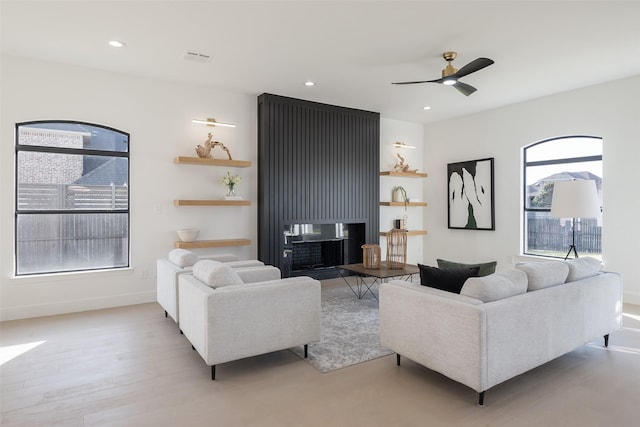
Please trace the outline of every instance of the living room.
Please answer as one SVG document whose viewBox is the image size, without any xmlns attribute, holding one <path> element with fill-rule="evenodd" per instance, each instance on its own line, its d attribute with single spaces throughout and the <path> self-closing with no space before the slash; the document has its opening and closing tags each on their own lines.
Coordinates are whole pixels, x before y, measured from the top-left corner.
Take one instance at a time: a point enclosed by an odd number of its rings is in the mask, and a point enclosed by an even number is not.
<svg viewBox="0 0 640 427">
<path fill-rule="evenodd" d="M 0 168 L 0 238 L 1 244 L 0 320 L 5 321 L 120 307 L 102 319 L 116 321 L 117 313 L 126 313 L 136 319 L 133 306 L 156 301 L 155 262 L 172 248 L 177 228 L 199 227 L 203 239 L 247 238 L 251 245 L 214 250 L 233 253 L 241 259 L 257 259 L 257 202 L 258 198 L 257 97 L 260 93 L 247 94 L 234 87 L 219 87 L 83 65 L 64 64 L 56 61 L 55 54 L 39 58 L 8 54 L 3 48 L 1 68 L 2 118 Z M 590 135 L 603 137 L 604 189 L 602 246 L 605 270 L 619 272 L 624 279 L 624 304 L 640 305 L 640 280 L 635 270 L 635 252 L 640 231 L 628 230 L 640 206 L 630 181 L 639 156 L 637 106 L 640 95 L 640 74 L 636 71 L 623 78 L 614 78 L 584 87 L 572 87 L 531 95 L 527 101 L 518 101 L 481 112 L 426 123 L 382 115 L 380 121 L 380 171 L 392 167 L 396 152 L 391 145 L 396 140 L 413 144 L 417 149 L 402 151 L 411 167 L 430 175 L 412 188 L 413 196 L 429 203 L 427 207 L 409 213 L 410 226 L 427 230 L 427 236 L 412 236 L 409 241 L 408 262 L 435 265 L 437 257 L 470 262 L 497 260 L 499 269 L 507 268 L 523 258 L 521 200 L 522 148 L 535 142 L 564 135 Z M 103 124 L 131 134 L 131 218 L 131 268 L 49 276 L 14 277 L 14 125 L 31 120 L 72 120 Z M 490 157 L 495 158 L 495 231 L 452 230 L 447 227 L 447 185 L 446 168 L 448 163 Z M 195 156 L 194 148 L 205 140 L 209 131 L 229 148 L 234 159 L 249 160 L 253 166 L 237 172 L 243 176 L 237 192 L 252 203 L 250 207 L 219 209 L 174 206 L 174 199 L 222 198 L 226 190 L 219 180 L 227 168 L 202 168 L 173 164 L 174 156 Z M 251 362 L 245 362 L 233 370 L 256 374 L 265 394 L 270 384 L 284 382 L 277 368 L 261 374 Z M 394 379 L 421 393 L 426 386 L 390 370 L 380 387 L 398 392 L 399 385 L 389 385 Z M 341 374 L 356 384 L 378 390 L 372 382 L 362 385 L 356 376 L 363 373 L 373 378 L 384 362 L 378 359 L 372 366 Z M 237 124 L 235 128 L 210 128 L 192 123 L 192 119 L 208 117 Z M 312 381 L 326 382 L 335 377 L 317 379 L 296 365 L 291 373 Z M 622 389 L 637 389 L 638 372 L 627 365 L 630 381 Z M 291 363 L 285 356 L 273 356 L 262 363 L 274 365 Z M 389 213 L 380 207 L 381 231 L 392 227 L 383 217 Z M 472 98 L 453 93 L 456 103 L 474 102 Z M 629 53 L 611 68 L 622 67 L 632 60 Z M 356 398 L 353 405 L 378 405 L 376 400 L 367 403 Z M 469 399 L 459 399 L 450 410 L 469 403 Z M 381 200 L 390 195 L 381 183 Z M 492 52 L 476 51 L 469 60 Z M 263 91 L 279 94 L 278 89 L 265 86 Z M 553 376 L 552 368 L 540 374 L 544 378 Z M 554 53 L 549 54 L 549 67 L 553 69 Z M 327 400 L 327 412 L 337 403 Z M 638 359 L 637 347 L 628 350 Z M 3 23 L 9 18 L 3 5 Z M 586 357 L 583 351 L 570 361 Z M 232 382 L 252 380 L 248 375 Z M 535 415 L 523 424 L 535 424 Z M 377 398 L 371 391 L 362 396 Z M 431 90 L 452 90 L 435 86 Z M 266 400 L 275 406 L 274 396 Z M 622 397 L 633 401 L 633 394 Z M 491 67 L 478 73 L 490 73 Z M 313 91 L 322 91 L 320 83 Z"/>
</svg>

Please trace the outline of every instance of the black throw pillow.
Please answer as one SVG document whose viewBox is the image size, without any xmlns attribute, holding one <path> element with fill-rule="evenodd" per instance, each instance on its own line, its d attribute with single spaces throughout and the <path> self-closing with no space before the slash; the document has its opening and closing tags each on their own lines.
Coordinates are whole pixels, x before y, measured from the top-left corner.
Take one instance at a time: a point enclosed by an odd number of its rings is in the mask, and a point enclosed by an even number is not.
<svg viewBox="0 0 640 427">
<path fill-rule="evenodd" d="M 420 272 L 421 285 L 435 288 L 450 292 L 459 294 L 466 280 L 470 277 L 477 277 L 479 272 L 480 267 L 476 267 L 456 269 L 439 268 L 418 264 Z"/>
</svg>

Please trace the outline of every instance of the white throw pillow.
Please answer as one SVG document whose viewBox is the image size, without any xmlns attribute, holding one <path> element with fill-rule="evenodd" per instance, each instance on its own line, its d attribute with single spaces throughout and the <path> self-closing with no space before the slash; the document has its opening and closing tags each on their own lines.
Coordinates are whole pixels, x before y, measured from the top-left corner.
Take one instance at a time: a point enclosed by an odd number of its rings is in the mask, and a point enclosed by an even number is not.
<svg viewBox="0 0 640 427">
<path fill-rule="evenodd" d="M 194 277 L 213 288 L 217 288 L 230 285 L 240 284 L 244 283 L 233 268 L 228 265 L 212 260 L 200 260 L 193 267 L 193 273 Z"/>
<path fill-rule="evenodd" d="M 564 284 L 569 272 L 569 268 L 568 265 L 560 261 L 548 261 L 546 262 L 540 262 L 520 263 L 516 265 L 516 269 L 522 270 L 527 274 L 528 282 L 528 291 L 532 291 L 542 289 L 553 286 Z"/>
<path fill-rule="evenodd" d="M 569 268 L 568 276 L 565 282 L 571 282 L 579 280 L 597 275 L 601 268 L 601 263 L 598 259 L 591 257 L 584 257 L 582 258 L 578 258 L 565 261 Z"/>
<path fill-rule="evenodd" d="M 192 266 L 201 259 L 196 253 L 183 249 L 174 249 L 169 252 L 168 259 L 173 263 L 183 268 Z"/>
<path fill-rule="evenodd" d="M 523 271 L 515 269 L 511 269 L 480 277 L 472 277 L 467 279 L 461 290 L 460 294 L 486 302 L 493 301 L 517 295 L 526 293 L 528 286 L 527 274 Z"/>
</svg>

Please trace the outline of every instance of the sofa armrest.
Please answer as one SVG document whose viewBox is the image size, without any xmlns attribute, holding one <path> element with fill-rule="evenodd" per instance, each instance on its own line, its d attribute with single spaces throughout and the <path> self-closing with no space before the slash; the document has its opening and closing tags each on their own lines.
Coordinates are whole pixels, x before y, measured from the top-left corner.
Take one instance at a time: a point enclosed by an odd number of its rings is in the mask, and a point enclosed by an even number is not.
<svg viewBox="0 0 640 427">
<path fill-rule="evenodd" d="M 239 258 L 235 255 L 231 254 L 198 254 L 200 259 L 203 260 L 212 260 L 225 263 L 230 262 L 237 262 Z"/>
<path fill-rule="evenodd" d="M 479 392 L 486 390 L 485 368 L 486 364 L 486 317 L 483 308 L 484 304 L 473 304 L 466 301 L 466 297 L 455 294 L 445 296 L 436 294 L 430 289 L 420 285 L 397 281 L 380 284 L 379 298 L 380 316 L 380 337 L 382 345 L 454 380 L 464 384 Z"/>
<path fill-rule="evenodd" d="M 264 262 L 257 260 L 239 260 L 241 261 L 236 261 L 226 262 L 224 263 L 234 268 L 258 267 L 266 265 L 264 263 Z"/>
<path fill-rule="evenodd" d="M 206 285 L 190 274 L 181 274 L 178 280 L 178 287 L 179 297 L 178 301 L 180 312 L 180 329 L 195 348 L 204 359 L 206 354 L 206 335 L 208 327 L 207 322 L 207 300 L 216 290 Z"/>
<path fill-rule="evenodd" d="M 266 266 L 259 266 L 239 268 L 235 268 L 234 270 L 242 280 L 245 284 L 248 283 L 261 282 L 273 280 L 277 280 L 281 278 L 281 271 L 277 267 L 271 266 Z"/>
<path fill-rule="evenodd" d="M 178 275 L 191 272 L 191 267 L 181 267 L 173 263 L 166 258 L 157 259 L 156 266 L 156 281 L 157 301 L 174 321 L 178 322 L 179 309 L 177 303 L 177 293 Z"/>
</svg>

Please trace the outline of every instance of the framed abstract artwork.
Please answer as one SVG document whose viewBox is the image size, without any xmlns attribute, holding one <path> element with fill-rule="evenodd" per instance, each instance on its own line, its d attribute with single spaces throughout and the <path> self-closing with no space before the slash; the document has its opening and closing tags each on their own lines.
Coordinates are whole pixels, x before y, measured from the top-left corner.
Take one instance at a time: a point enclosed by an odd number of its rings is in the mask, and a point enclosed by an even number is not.
<svg viewBox="0 0 640 427">
<path fill-rule="evenodd" d="M 481 159 L 447 164 L 448 182 L 448 228 L 453 229 L 488 230 L 495 230 L 494 193 L 494 158 Z"/>
</svg>

